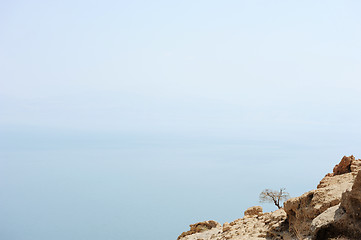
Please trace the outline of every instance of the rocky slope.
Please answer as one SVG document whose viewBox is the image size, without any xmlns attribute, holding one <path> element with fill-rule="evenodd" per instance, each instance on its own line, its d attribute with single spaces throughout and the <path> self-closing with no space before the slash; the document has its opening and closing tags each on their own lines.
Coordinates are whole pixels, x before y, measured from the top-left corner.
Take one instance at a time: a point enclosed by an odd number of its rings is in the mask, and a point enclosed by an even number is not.
<svg viewBox="0 0 361 240">
<path fill-rule="evenodd" d="M 322 240 L 333 239 L 361 239 L 361 159 L 356 160 L 353 156 L 348 157 L 344 156 L 338 165 L 335 166 L 332 173 L 327 174 L 321 181 L 315 190 L 310 191 L 298 197 L 290 199 L 284 203 L 284 208 L 268 213 L 263 213 L 262 208 L 258 206 L 247 209 L 244 213 L 244 217 L 229 223 L 220 224 L 214 221 L 206 221 L 190 225 L 191 229 L 181 234 L 177 240 L 239 240 L 246 239 L 250 240 L 273 239 L 282 239 L 286 240 L 297 239 Z"/>
</svg>

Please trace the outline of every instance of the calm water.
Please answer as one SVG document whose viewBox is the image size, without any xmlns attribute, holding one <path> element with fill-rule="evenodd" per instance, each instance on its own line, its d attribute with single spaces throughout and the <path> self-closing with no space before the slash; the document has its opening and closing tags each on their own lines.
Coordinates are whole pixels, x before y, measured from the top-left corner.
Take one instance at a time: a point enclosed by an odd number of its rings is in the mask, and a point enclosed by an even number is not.
<svg viewBox="0 0 361 240">
<path fill-rule="evenodd" d="M 258 205 L 258 193 L 265 188 L 286 187 L 293 197 L 315 187 L 325 173 L 332 170 L 332 166 L 340 159 L 341 155 L 326 145 L 320 145 L 316 148 L 303 143 L 287 143 L 279 141 L 245 141 L 238 138 L 212 138 L 151 135 L 66 133 L 62 132 L 43 133 L 7 131 L 2 132 L 5 137 L 1 141 L 1 177 L 0 238 L 6 240 L 78 240 L 82 239 L 93 240 L 107 239 L 158 240 L 174 239 L 193 222 L 213 219 L 221 222 L 230 221 L 243 216 L 243 212 L 248 206 Z M 266 210 L 274 210 L 273 205 L 263 205 Z"/>
</svg>

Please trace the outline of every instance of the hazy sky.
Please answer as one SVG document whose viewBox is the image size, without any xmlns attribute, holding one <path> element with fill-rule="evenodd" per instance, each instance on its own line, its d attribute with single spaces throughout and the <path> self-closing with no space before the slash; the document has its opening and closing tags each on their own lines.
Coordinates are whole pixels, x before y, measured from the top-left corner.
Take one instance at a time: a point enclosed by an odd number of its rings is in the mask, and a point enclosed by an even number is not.
<svg viewBox="0 0 361 240">
<path fill-rule="evenodd" d="M 320 179 L 345 155 L 361 156 L 361 1 L 196 1 L 0 1 L 0 238 L 4 240 L 116 240 L 173 240 L 193 222 L 213 219 L 222 222 L 239 218 L 247 207 L 258 204 L 258 194 L 264 188 L 287 187 L 292 196 L 296 196 L 315 187 Z M 272 205 L 264 205 L 265 210 L 273 210 Z"/>
</svg>

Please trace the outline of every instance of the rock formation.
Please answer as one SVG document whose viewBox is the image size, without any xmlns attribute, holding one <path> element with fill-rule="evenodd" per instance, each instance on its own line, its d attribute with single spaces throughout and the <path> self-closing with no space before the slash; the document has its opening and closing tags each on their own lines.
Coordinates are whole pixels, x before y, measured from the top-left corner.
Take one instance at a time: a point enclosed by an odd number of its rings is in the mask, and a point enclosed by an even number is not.
<svg viewBox="0 0 361 240">
<path fill-rule="evenodd" d="M 293 198 L 289 200 L 284 203 L 284 209 L 287 213 L 290 227 L 291 231 L 297 232 L 303 236 L 308 236 L 310 232 L 311 223 L 317 216 L 329 208 L 339 204 L 341 200 L 342 193 L 346 191 L 351 189 L 354 178 L 353 173 L 348 173 L 344 175 L 339 175 L 332 177 L 325 177 L 318 186 L 317 190 L 313 190 L 304 194 L 299 197 Z"/>
<path fill-rule="evenodd" d="M 211 220 L 207 221 L 206 221 L 193 224 L 190 225 L 190 230 L 186 232 L 184 232 L 177 238 L 180 239 L 181 239 L 187 236 L 196 234 L 206 232 L 206 234 L 209 234 L 209 230 L 211 230 L 215 231 L 220 228 L 221 228 L 221 226 L 218 222 Z"/>
<path fill-rule="evenodd" d="M 268 238 L 273 239 L 281 239 L 288 225 L 286 221 L 287 216 L 284 210 L 282 209 L 269 213 L 263 213 L 261 207 L 254 207 L 246 210 L 244 218 L 238 219 L 230 223 L 224 223 L 222 228 L 220 224 L 215 224 L 213 228 L 209 229 L 209 230 L 191 233 L 193 224 L 191 227 L 191 231 L 186 232 L 181 234 L 178 238 L 178 240 L 210 240 L 243 239 L 256 240 Z M 202 224 L 206 222 L 202 222 L 197 224 Z"/>
<path fill-rule="evenodd" d="M 317 240 L 338 239 L 361 239 L 361 159 L 356 160 L 354 156 L 346 157 L 346 156 L 341 159 L 340 163 L 335 166 L 332 173 L 327 174 L 320 182 L 315 190 L 310 191 L 298 197 L 290 199 L 284 203 L 284 207 L 276 211 L 268 213 L 263 213 L 262 207 L 258 206 L 248 208 L 244 213 L 244 217 L 229 223 L 220 224 L 214 221 L 208 221 L 190 225 L 191 230 L 183 233 L 178 237 L 178 240 L 238 240 L 245 239 L 250 240 L 273 239 L 282 239 L 286 240 L 299 239 Z"/>
<path fill-rule="evenodd" d="M 343 193 L 339 204 L 335 206 L 328 209 L 315 218 L 312 222 L 311 227 L 311 231 L 315 239 L 327 239 L 332 237 L 336 237 L 341 235 L 346 237 L 350 239 L 361 239 L 361 171 L 358 171 L 358 173 L 353 184 L 352 189 L 348 190 Z"/>
</svg>

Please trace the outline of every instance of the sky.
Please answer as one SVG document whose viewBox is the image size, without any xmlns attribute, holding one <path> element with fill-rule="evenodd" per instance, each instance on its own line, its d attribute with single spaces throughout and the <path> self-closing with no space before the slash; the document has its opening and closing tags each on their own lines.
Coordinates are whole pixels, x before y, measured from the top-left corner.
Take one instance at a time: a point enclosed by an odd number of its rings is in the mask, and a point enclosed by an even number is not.
<svg viewBox="0 0 361 240">
<path fill-rule="evenodd" d="M 145 240 L 173 240 L 192 223 L 212 219 L 221 223 L 242 217 L 244 209 L 259 204 L 258 195 L 264 189 L 285 187 L 293 197 L 315 188 L 324 175 L 346 154 L 361 158 L 361 14 L 361 1 L 299 1 L 206 1 L 200 0 L 186 1 L 85 1 L 81 0 L 45 1 L 3 1 L 0 7 L 0 239 L 9 240 Z M 261 204 L 266 212 L 276 210 L 271 204 Z"/>
</svg>

